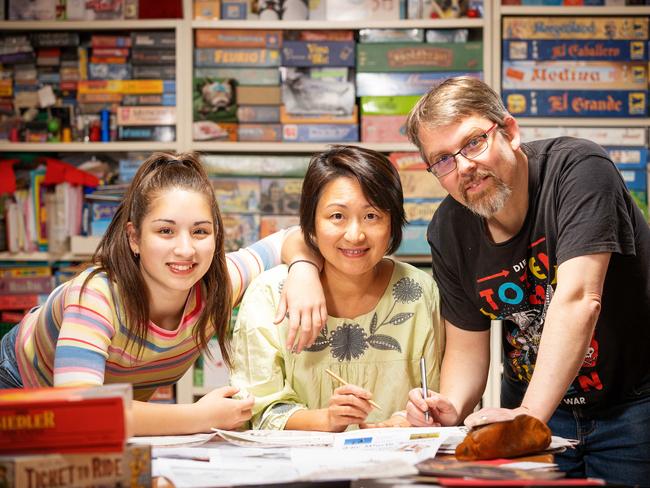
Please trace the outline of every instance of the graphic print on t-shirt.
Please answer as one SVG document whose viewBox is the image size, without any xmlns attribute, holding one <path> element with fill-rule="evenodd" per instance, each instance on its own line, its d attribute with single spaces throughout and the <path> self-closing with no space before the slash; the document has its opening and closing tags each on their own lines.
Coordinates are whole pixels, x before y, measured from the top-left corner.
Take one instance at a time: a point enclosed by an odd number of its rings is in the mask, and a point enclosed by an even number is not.
<svg viewBox="0 0 650 488">
<path fill-rule="evenodd" d="M 500 266 L 492 272 L 487 268 L 483 276 L 477 277 L 476 282 L 479 299 L 482 304 L 481 312 L 492 319 L 503 320 L 504 332 L 504 347 L 509 368 L 508 375 L 517 382 L 530 383 L 536 361 L 543 327 L 547 312 L 553 296 L 556 279 L 557 266 L 550 264 L 546 247 L 546 240 L 543 236 L 531 243 L 526 252 L 526 256 L 509 266 Z M 583 391 L 602 388 L 595 371 L 598 355 L 598 344 L 593 337 L 582 367 L 581 373 L 567 392 L 567 396 L 579 395 Z M 588 374 L 584 370 L 592 370 Z"/>
</svg>

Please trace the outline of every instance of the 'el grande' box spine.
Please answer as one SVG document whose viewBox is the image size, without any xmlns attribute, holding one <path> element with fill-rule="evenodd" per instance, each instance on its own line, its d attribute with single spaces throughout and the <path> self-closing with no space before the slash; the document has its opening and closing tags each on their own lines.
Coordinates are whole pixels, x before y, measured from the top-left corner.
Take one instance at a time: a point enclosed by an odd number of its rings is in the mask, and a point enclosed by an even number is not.
<svg viewBox="0 0 650 488">
<path fill-rule="evenodd" d="M 647 117 L 647 91 L 636 91 L 614 90 L 605 92 L 580 90 L 502 90 L 502 97 L 508 111 L 515 116 L 545 117 Z"/>
</svg>

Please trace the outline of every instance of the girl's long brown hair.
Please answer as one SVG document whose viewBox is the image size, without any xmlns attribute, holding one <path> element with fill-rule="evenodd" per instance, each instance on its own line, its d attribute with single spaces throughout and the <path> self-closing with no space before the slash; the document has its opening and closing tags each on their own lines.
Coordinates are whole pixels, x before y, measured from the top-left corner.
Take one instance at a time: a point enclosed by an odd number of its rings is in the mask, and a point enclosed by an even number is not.
<svg viewBox="0 0 650 488">
<path fill-rule="evenodd" d="M 229 324 L 231 315 L 232 293 L 224 250 L 224 230 L 214 191 L 199 157 L 194 153 L 173 154 L 157 152 L 152 154 L 139 168 L 115 214 L 93 257 L 97 267 L 88 276 L 82 285 L 81 294 L 90 279 L 97 274 L 105 272 L 111 281 L 117 284 L 119 297 L 126 314 L 124 324 L 129 330 L 127 345 L 132 341 L 137 347 L 137 357 L 141 355 L 147 336 L 149 320 L 149 302 L 152 298 L 146 286 L 139 265 L 139 257 L 134 255 L 130 247 L 127 232 L 127 223 L 132 222 L 136 235 L 140 236 L 142 221 L 149 211 L 153 200 L 168 189 L 177 188 L 194 191 L 204 195 L 210 206 L 214 225 L 215 251 L 210 267 L 201 279 L 203 300 L 205 305 L 194 328 L 193 333 L 197 346 L 206 351 L 209 338 L 216 333 L 224 361 L 230 366 L 230 355 Z"/>
</svg>

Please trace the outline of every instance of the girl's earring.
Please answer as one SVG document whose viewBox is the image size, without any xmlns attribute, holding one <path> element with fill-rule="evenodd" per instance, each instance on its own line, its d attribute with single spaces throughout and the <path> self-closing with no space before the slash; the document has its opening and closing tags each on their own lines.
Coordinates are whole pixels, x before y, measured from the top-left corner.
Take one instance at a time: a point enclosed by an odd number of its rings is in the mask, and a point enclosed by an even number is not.
<svg viewBox="0 0 650 488">
<path fill-rule="evenodd" d="M 139 259 L 140 255 L 138 252 L 134 252 L 133 254 L 136 260 Z"/>
</svg>

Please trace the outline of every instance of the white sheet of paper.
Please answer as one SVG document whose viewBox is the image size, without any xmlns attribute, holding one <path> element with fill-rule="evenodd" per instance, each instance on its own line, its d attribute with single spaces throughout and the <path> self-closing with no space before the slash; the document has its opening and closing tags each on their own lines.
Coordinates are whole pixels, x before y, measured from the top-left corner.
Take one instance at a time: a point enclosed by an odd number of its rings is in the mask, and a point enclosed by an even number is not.
<svg viewBox="0 0 650 488">
<path fill-rule="evenodd" d="M 418 461 L 416 456 L 413 452 L 369 450 L 342 451 L 335 448 L 327 447 L 323 448 L 313 447 L 311 448 L 291 448 L 291 455 L 292 464 L 299 474 L 301 480 L 322 480 L 345 479 L 377 478 L 418 474 L 414 464 Z"/>
<path fill-rule="evenodd" d="M 190 447 L 202 445 L 214 438 L 216 436 L 216 432 L 212 433 L 204 433 L 188 435 L 166 436 L 138 436 L 129 438 L 128 442 L 158 446 Z"/>
<path fill-rule="evenodd" d="M 225 440 L 237 445 L 248 446 L 256 446 L 261 447 L 265 446 L 290 447 L 331 446 L 334 440 L 334 434 L 325 432 L 285 430 L 248 430 L 243 432 L 229 431 L 214 428 L 213 430 Z"/>
</svg>

